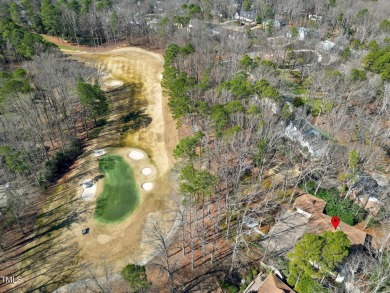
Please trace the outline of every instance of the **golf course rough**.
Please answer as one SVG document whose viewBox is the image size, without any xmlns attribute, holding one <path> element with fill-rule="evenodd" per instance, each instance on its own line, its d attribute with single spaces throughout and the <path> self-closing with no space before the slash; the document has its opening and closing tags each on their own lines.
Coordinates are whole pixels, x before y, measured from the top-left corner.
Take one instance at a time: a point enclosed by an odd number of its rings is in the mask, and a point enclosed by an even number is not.
<svg viewBox="0 0 390 293">
<path fill-rule="evenodd" d="M 132 168 L 130 166 L 122 157 L 115 155 L 109 155 L 99 160 L 99 169 L 104 175 L 104 185 L 103 190 L 97 199 L 95 213 L 95 219 L 101 222 L 108 223 L 118 222 L 124 219 L 136 208 L 139 203 L 140 196 L 135 181 Z"/>
</svg>

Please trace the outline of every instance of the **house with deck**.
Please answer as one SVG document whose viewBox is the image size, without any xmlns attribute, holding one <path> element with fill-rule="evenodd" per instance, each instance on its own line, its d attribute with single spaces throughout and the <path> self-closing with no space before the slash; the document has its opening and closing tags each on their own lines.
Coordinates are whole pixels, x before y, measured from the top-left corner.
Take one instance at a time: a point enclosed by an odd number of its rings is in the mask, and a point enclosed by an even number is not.
<svg viewBox="0 0 390 293">
<path fill-rule="evenodd" d="M 326 205 L 326 201 L 312 195 L 308 194 L 303 194 L 294 201 L 293 206 L 297 212 L 302 214 L 309 219 L 306 230 L 307 233 L 314 233 L 319 234 L 326 231 L 335 231 L 335 230 L 331 222 L 331 217 L 323 213 Z M 361 249 L 365 246 L 370 246 L 371 241 L 372 237 L 366 233 L 356 228 L 346 224 L 341 221 L 336 230 L 342 230 L 347 236 L 350 241 L 352 247 Z"/>
</svg>

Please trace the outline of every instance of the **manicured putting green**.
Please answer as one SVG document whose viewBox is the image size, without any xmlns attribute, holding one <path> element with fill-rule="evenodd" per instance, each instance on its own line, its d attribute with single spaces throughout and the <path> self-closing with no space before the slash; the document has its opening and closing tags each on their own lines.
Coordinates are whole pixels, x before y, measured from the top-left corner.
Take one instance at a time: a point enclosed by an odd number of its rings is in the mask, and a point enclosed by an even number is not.
<svg viewBox="0 0 390 293">
<path fill-rule="evenodd" d="M 95 218 L 100 221 L 105 222 L 117 222 L 122 220 L 128 216 L 135 208 L 139 202 L 139 193 L 134 178 L 132 169 L 122 157 L 115 155 L 109 155 L 99 159 L 99 166 L 100 170 L 104 175 L 104 184 L 103 191 L 99 196 L 97 200 L 95 212 Z"/>
</svg>

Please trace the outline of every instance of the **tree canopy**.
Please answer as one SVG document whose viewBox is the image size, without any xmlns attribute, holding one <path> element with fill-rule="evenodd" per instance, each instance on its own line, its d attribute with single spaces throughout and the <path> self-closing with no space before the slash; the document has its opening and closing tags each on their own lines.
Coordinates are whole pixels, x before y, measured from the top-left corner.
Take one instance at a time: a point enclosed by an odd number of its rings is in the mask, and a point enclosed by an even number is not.
<svg viewBox="0 0 390 293">
<path fill-rule="evenodd" d="M 181 181 L 180 186 L 180 190 L 185 194 L 192 194 L 196 196 L 198 201 L 206 197 L 211 195 L 215 188 L 216 181 L 216 177 L 210 173 L 206 170 L 202 170 L 198 171 L 192 165 L 188 165 L 181 169 L 180 178 Z"/>
<path fill-rule="evenodd" d="M 142 290 L 146 290 L 150 287 L 151 283 L 148 281 L 145 268 L 144 266 L 133 264 L 129 264 L 123 268 L 121 272 L 121 275 L 124 280 L 129 284 L 132 291 L 133 292 L 138 292 Z"/>
<path fill-rule="evenodd" d="M 365 68 L 375 73 L 380 74 L 383 80 L 390 81 L 390 46 L 379 47 L 377 43 L 375 42 L 370 45 L 371 52 L 363 59 L 363 61 Z"/>
<path fill-rule="evenodd" d="M 80 97 L 80 101 L 82 105 L 86 106 L 91 112 L 91 117 L 95 119 L 100 116 L 108 113 L 108 104 L 106 96 L 104 92 L 100 88 L 98 82 L 92 85 L 85 82 L 81 79 L 79 79 L 77 85 L 77 91 Z"/>
<path fill-rule="evenodd" d="M 2 59 L 7 61 L 11 61 L 23 59 L 31 59 L 36 53 L 38 48 L 45 50 L 53 46 L 44 40 L 40 35 L 34 34 L 30 32 L 26 29 L 17 24 L 10 18 L 5 17 L 0 20 L 0 60 Z"/>
<path fill-rule="evenodd" d="M 297 243 L 294 248 L 294 250 L 287 255 L 289 262 L 289 270 L 290 274 L 288 280 L 289 284 L 295 287 L 305 287 L 301 283 L 306 279 L 310 278 L 319 279 L 326 277 L 330 274 L 335 274 L 337 268 L 349 253 L 350 247 L 350 242 L 347 236 L 341 231 L 331 232 L 333 231 L 327 231 L 319 235 L 317 234 L 305 234 Z"/>
<path fill-rule="evenodd" d="M 203 135 L 202 133 L 198 132 L 194 135 L 195 136 L 183 138 L 175 148 L 173 152 L 175 158 L 183 157 L 191 159 L 192 158 L 196 156 L 196 150 L 195 148 L 200 139 Z"/>
</svg>

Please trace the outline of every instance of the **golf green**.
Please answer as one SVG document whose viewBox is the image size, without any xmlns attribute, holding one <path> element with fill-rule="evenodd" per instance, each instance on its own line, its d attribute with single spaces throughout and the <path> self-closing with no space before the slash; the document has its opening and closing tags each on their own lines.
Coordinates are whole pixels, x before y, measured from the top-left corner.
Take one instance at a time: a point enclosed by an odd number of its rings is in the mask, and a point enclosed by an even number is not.
<svg viewBox="0 0 390 293">
<path fill-rule="evenodd" d="M 128 216 L 135 208 L 139 202 L 139 193 L 134 178 L 132 169 L 126 161 L 122 157 L 115 155 L 107 155 L 99 160 L 99 167 L 104 176 L 104 184 L 103 191 L 99 196 L 96 203 L 95 216 L 96 219 L 103 222 L 117 222 L 122 220 Z"/>
</svg>

